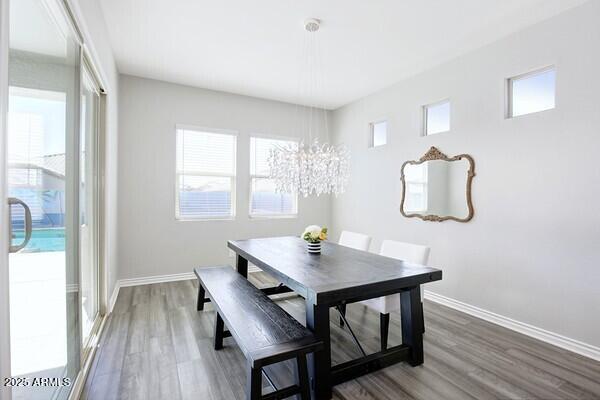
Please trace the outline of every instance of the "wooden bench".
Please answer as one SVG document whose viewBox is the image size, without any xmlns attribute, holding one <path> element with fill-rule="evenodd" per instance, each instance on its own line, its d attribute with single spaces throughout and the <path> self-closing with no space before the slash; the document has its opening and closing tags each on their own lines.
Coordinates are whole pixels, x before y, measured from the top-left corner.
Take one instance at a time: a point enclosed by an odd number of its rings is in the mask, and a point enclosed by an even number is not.
<svg viewBox="0 0 600 400">
<path fill-rule="evenodd" d="M 310 400 L 310 391 L 306 355 L 321 348 L 322 343 L 316 340 L 312 332 L 306 328 L 276 304 L 264 293 L 230 267 L 218 267 L 196 268 L 194 271 L 199 281 L 198 310 L 203 309 L 205 294 L 209 297 L 217 313 L 215 327 L 214 346 L 215 350 L 223 349 L 223 337 L 231 336 L 235 339 L 248 362 L 246 396 L 248 400 L 263 399 L 268 400 L 285 398 L 299 393 L 301 400 Z M 264 366 L 296 358 L 296 384 L 267 394 L 262 396 L 262 375 Z M 224 331 L 224 324 L 228 327 L 229 331 Z"/>
</svg>

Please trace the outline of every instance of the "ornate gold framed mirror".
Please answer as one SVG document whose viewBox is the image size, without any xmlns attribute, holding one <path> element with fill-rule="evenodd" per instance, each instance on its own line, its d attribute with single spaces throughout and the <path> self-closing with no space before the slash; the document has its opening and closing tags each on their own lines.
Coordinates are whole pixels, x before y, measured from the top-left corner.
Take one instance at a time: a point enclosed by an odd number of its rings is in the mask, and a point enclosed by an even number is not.
<svg viewBox="0 0 600 400">
<path fill-rule="evenodd" d="M 475 175 L 475 164 L 471 155 L 461 154 L 451 157 L 447 156 L 435 147 L 431 147 L 419 160 L 409 160 L 404 163 L 401 170 L 402 194 L 400 209 L 401 214 L 408 218 L 419 218 L 425 221 L 431 221 L 440 222 L 450 220 L 461 222 L 467 222 L 473 218 L 474 212 L 471 195 L 472 180 Z"/>
</svg>

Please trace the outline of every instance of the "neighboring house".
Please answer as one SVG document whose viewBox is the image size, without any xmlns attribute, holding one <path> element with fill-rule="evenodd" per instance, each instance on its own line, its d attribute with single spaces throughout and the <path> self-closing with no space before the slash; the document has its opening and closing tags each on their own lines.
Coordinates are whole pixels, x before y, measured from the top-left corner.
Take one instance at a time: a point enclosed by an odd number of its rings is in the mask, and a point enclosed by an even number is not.
<svg viewBox="0 0 600 400">
<path fill-rule="evenodd" d="M 26 202 L 30 207 L 34 228 L 49 228 L 64 227 L 65 199 L 65 154 L 56 154 L 40 157 L 38 162 L 22 163 L 9 163 L 9 177 L 12 189 L 10 195 Z M 15 230 L 23 229 L 24 219 L 24 209 L 16 206 L 11 208 L 11 219 L 12 225 Z"/>
</svg>

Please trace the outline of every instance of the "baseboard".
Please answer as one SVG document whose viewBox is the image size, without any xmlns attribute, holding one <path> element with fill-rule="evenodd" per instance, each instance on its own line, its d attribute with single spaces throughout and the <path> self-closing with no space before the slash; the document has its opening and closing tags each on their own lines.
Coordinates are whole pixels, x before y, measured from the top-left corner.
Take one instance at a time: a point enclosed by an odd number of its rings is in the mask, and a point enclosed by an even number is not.
<svg viewBox="0 0 600 400">
<path fill-rule="evenodd" d="M 119 293 L 120 286 L 120 282 L 118 281 L 117 281 L 114 288 L 112 293 L 109 299 L 108 309 L 108 313 L 112 313 Z"/>
<path fill-rule="evenodd" d="M 110 312 L 112 312 L 118 296 L 120 288 L 123 287 L 137 286 L 157 283 L 196 279 L 195 278 L 194 272 L 186 273 L 164 275 L 136 278 L 121 279 L 116 282 L 112 295 L 110 297 L 108 307 Z"/>
<path fill-rule="evenodd" d="M 120 287 L 124 287 L 144 285 L 157 283 L 196 279 L 193 272 L 188 272 L 190 273 L 185 273 L 164 275 L 160 275 L 147 277 L 135 278 L 123 279 L 119 280 Z"/>
<path fill-rule="evenodd" d="M 163 275 L 159 275 L 147 277 L 133 278 L 121 279 L 117 281 L 114 289 L 109 301 L 109 312 L 112 312 L 117 299 L 120 288 L 125 287 L 137 286 L 144 285 L 167 282 L 171 282 L 196 279 L 195 275 L 192 271 L 188 273 L 184 273 Z"/>
<path fill-rule="evenodd" d="M 424 295 L 426 299 L 490 322 L 539 340 L 590 358 L 596 360 L 600 361 L 600 348 L 589 344 L 548 331 L 483 309 L 471 305 L 454 299 L 425 290 Z"/>
</svg>

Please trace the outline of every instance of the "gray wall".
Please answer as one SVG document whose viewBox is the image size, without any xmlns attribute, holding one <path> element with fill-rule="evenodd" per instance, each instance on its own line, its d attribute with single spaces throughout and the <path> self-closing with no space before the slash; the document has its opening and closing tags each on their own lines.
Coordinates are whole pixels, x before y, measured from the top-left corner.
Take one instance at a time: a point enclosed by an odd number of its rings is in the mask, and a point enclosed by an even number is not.
<svg viewBox="0 0 600 400">
<path fill-rule="evenodd" d="M 600 171 L 598 160 L 600 141 L 600 53 L 598 49 L 600 41 L 600 1 L 591 1 L 577 8 L 367 97 L 333 112 L 335 142 L 346 142 L 352 152 L 350 185 L 347 194 L 332 200 L 333 232 L 347 229 L 373 235 L 372 251 L 377 251 L 384 238 L 430 245 L 432 249 L 430 264 L 444 269 L 444 280 L 425 289 L 596 346 L 600 346 Z M 417 159 L 434 145 L 449 155 L 468 153 L 474 157 L 476 165 L 473 193 L 475 216 L 471 222 L 464 224 L 452 222 L 435 223 L 403 218 L 399 212 L 401 164 L 408 159 Z M 513 119 L 504 119 L 505 78 L 552 64 L 558 69 L 556 109 Z M 445 98 L 451 101 L 451 132 L 420 138 L 421 106 Z M 387 117 L 389 122 L 388 145 L 368 149 L 368 122 Z"/>
<path fill-rule="evenodd" d="M 211 91 L 129 76 L 121 75 L 120 84 L 119 161 L 119 278 L 136 278 L 179 273 L 190 273 L 195 266 L 233 262 L 226 247 L 227 240 L 254 237 L 284 235 L 299 235 L 305 226 L 312 224 L 328 224 L 330 200 L 327 196 L 304 199 L 300 197 L 298 218 L 262 219 L 249 219 L 248 214 L 249 186 L 249 137 L 252 133 L 282 136 L 297 136 L 299 117 L 306 109 L 294 105 Z M 238 132 L 237 167 L 236 218 L 232 221 L 176 221 L 175 216 L 175 124 L 234 130 Z M 325 114 L 314 118 L 319 123 L 314 128 L 324 133 Z"/>
</svg>

